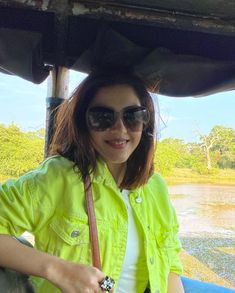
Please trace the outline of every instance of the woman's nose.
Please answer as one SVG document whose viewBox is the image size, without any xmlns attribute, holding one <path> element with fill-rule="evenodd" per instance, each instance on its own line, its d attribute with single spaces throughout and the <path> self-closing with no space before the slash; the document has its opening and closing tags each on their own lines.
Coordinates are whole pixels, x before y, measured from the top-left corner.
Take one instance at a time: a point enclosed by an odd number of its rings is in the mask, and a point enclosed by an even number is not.
<svg viewBox="0 0 235 293">
<path fill-rule="evenodd" d="M 127 130 L 125 125 L 120 114 L 120 112 L 114 124 L 111 128 L 111 130 L 115 130 L 122 131 L 126 132 Z"/>
</svg>

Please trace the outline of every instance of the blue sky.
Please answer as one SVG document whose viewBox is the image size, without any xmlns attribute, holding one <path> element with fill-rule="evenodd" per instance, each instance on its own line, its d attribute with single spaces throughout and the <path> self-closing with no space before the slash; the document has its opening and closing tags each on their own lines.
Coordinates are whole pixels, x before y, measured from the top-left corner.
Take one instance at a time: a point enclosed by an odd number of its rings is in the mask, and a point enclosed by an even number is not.
<svg viewBox="0 0 235 293">
<path fill-rule="evenodd" d="M 180 138 L 188 142 L 197 140 L 196 132 L 199 131 L 204 134 L 208 134 L 213 126 L 218 125 L 235 128 L 235 92 L 227 92 L 199 98 L 186 97 L 188 98 L 177 98 L 162 96 L 157 96 L 161 117 L 163 121 L 160 125 L 160 138 L 173 137 Z M 47 95 L 47 81 L 39 85 L 35 85 L 18 77 L 0 74 L 0 122 L 7 125 L 13 122 L 19 126 L 24 130 L 36 130 L 45 126 L 45 99 Z M 85 75 L 80 74 L 75 72 L 71 72 L 70 79 L 70 92 L 76 86 Z"/>
</svg>

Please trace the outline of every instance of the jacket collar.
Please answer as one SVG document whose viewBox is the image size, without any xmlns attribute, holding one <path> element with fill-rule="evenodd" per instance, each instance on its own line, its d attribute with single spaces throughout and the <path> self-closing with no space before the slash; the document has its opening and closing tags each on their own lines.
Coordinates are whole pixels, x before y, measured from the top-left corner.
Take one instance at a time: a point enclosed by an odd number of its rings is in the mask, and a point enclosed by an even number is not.
<svg viewBox="0 0 235 293">
<path fill-rule="evenodd" d="M 98 158 L 97 161 L 97 166 L 95 172 L 91 174 L 91 181 L 95 183 L 107 185 L 117 189 L 118 188 L 116 183 L 113 177 L 108 168 L 107 164 L 100 158 Z M 135 189 L 131 190 L 131 192 L 139 191 L 141 188 L 142 187 Z"/>
</svg>

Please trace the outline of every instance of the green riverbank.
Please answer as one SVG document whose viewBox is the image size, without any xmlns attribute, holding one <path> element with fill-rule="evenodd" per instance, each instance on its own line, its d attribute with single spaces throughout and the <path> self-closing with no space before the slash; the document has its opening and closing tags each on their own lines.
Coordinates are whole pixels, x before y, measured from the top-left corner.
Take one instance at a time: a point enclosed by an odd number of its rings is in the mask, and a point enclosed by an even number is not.
<svg viewBox="0 0 235 293">
<path fill-rule="evenodd" d="M 209 183 L 214 184 L 231 185 L 235 185 L 235 170 L 231 169 L 217 169 L 213 170 L 213 172 L 209 174 L 200 174 L 197 172 L 190 169 L 185 169 L 175 168 L 171 173 L 165 176 L 163 175 L 164 178 L 169 185 L 179 184 L 186 183 Z"/>
</svg>

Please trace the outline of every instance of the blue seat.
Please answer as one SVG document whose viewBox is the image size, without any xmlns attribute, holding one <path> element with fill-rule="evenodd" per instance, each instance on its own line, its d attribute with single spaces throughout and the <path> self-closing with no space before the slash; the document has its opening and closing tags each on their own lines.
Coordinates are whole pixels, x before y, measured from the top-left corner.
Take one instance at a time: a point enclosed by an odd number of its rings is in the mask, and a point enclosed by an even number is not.
<svg viewBox="0 0 235 293">
<path fill-rule="evenodd" d="M 235 290 L 220 286 L 210 283 L 204 282 L 197 280 L 192 279 L 185 277 L 181 277 L 182 281 L 185 291 L 185 293 L 230 293 L 235 292 Z"/>
</svg>

